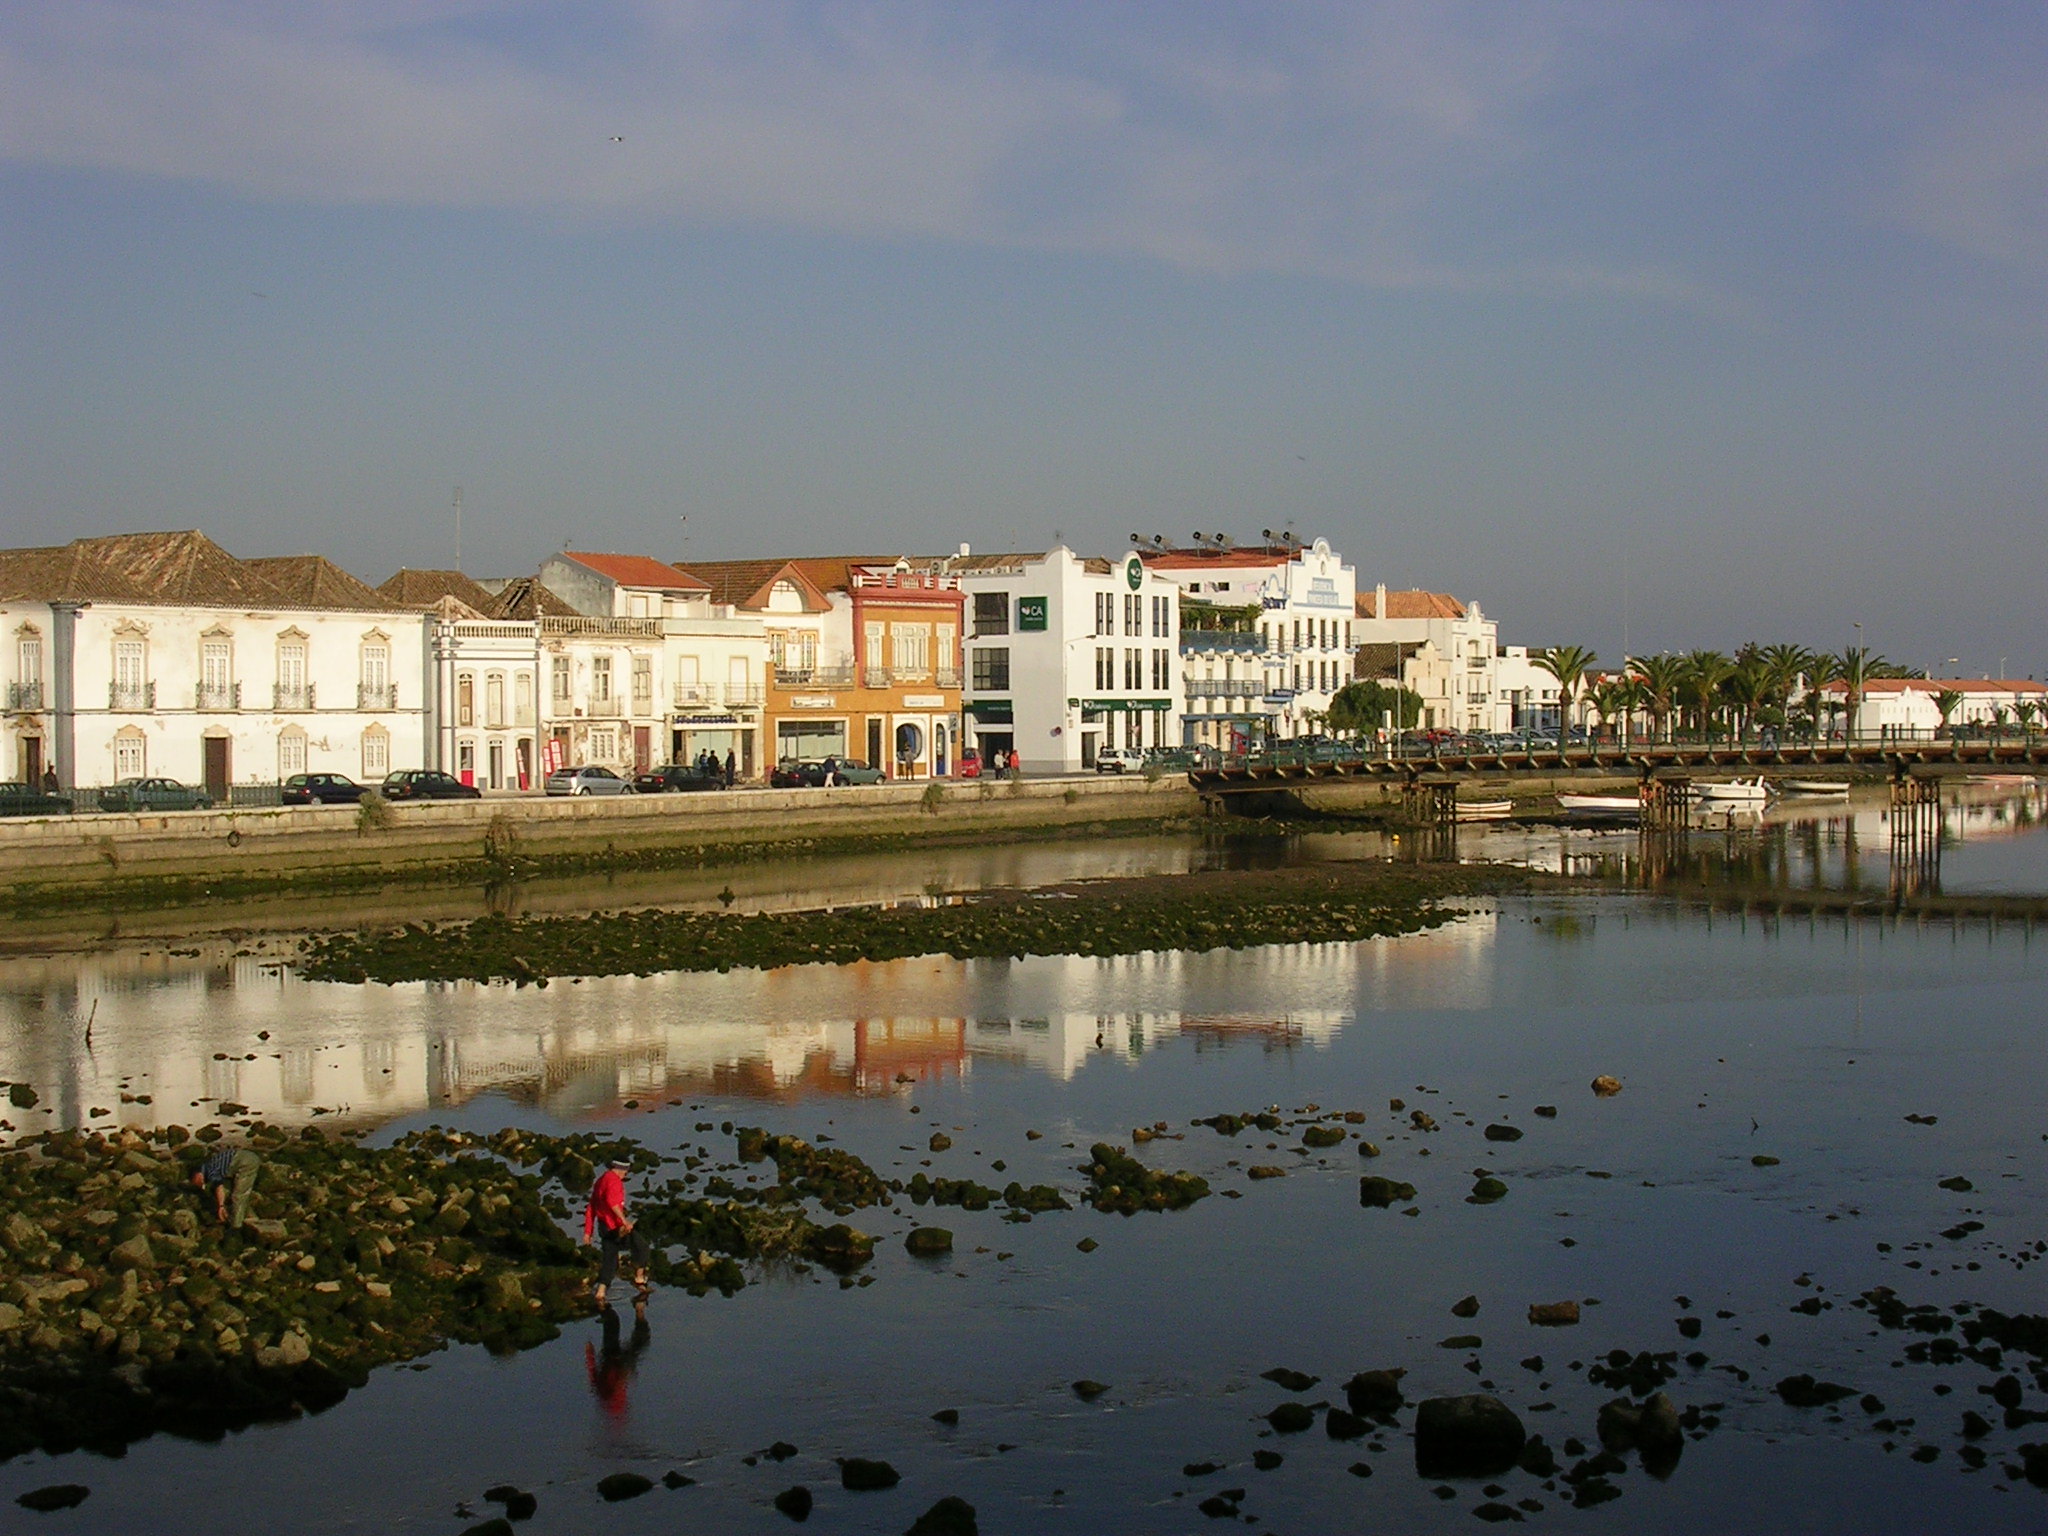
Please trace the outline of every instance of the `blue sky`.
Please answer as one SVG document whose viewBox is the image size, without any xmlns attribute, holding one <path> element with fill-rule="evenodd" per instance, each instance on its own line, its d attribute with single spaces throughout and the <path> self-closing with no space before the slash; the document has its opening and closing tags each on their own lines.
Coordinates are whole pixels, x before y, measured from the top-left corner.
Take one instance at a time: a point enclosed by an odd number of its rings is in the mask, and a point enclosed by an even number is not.
<svg viewBox="0 0 2048 1536">
<path fill-rule="evenodd" d="M 131 528 L 199 526 L 242 554 L 322 550 L 367 577 L 452 559 L 451 490 L 465 487 L 464 565 L 478 575 L 525 570 L 562 543 L 676 554 L 703 556 L 1069 543 L 1111 551 L 1135 532 L 1325 533 L 1372 579 L 1477 597 L 1516 641 L 1655 650 L 1784 638 L 1837 649 L 1857 636 L 1914 665 L 2042 673 L 2039 552 L 2048 517 L 2048 9 L 2004 4 L 838 4 L 366 0 L 50 6 L 0 0 L 0 514 L 9 543 Z"/>
</svg>

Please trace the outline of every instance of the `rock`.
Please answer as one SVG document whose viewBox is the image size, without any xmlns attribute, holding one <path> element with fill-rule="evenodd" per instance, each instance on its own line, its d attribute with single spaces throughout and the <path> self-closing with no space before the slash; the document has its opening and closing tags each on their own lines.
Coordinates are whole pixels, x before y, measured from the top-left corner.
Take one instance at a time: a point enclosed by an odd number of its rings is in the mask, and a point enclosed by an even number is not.
<svg viewBox="0 0 2048 1536">
<path fill-rule="evenodd" d="M 934 1132 L 930 1138 L 928 1144 L 929 1150 L 935 1153 L 948 1150 L 953 1144 L 952 1139 L 948 1136 L 941 1132 Z"/>
<path fill-rule="evenodd" d="M 1539 1105 L 1534 1107 L 1533 1112 L 1538 1117 L 1549 1119 L 1556 1118 L 1558 1111 L 1555 1105 Z"/>
<path fill-rule="evenodd" d="M 1325 1421 L 1326 1435 L 1333 1440 L 1349 1440 L 1361 1438 L 1369 1427 L 1368 1422 L 1363 1416 L 1332 1406 L 1326 1410 Z"/>
<path fill-rule="evenodd" d="M 17 1496 L 16 1502 L 20 1506 L 35 1512 L 52 1512 L 77 1506 L 89 1496 L 89 1489 L 82 1485 L 70 1484 L 58 1484 L 35 1489 Z"/>
<path fill-rule="evenodd" d="M 9 1213 L 6 1219 L 4 1231 L 8 1247 L 17 1254 L 33 1252 L 41 1249 L 49 1240 L 43 1228 L 18 1210 Z"/>
<path fill-rule="evenodd" d="M 900 1480 L 900 1474 L 886 1461 L 855 1457 L 839 1458 L 842 1487 L 849 1492 L 878 1491 L 894 1487 Z"/>
<path fill-rule="evenodd" d="M 1302 1433 L 1312 1427 L 1315 1421 L 1313 1411 L 1303 1404 L 1296 1402 L 1287 1402 L 1279 1405 L 1264 1416 L 1266 1420 L 1276 1432 L 1284 1434 Z"/>
<path fill-rule="evenodd" d="M 1091 1402 L 1109 1390 L 1109 1385 L 1084 1378 L 1070 1383 L 1071 1389 L 1078 1398 Z"/>
<path fill-rule="evenodd" d="M 506 1518 L 510 1521 L 524 1521 L 532 1518 L 537 1510 L 537 1496 L 529 1491 L 514 1490 L 502 1501 Z"/>
<path fill-rule="evenodd" d="M 1623 1398 L 1610 1401 L 1599 1410 L 1596 1430 L 1606 1451 L 1619 1455 L 1633 1448 L 1639 1452 L 1645 1470 L 1661 1479 L 1675 1469 L 1685 1444 L 1679 1411 L 1667 1394 L 1658 1391 L 1638 1406 Z"/>
<path fill-rule="evenodd" d="M 651 1479 L 636 1473 L 628 1472 L 617 1472 L 606 1476 L 598 1481 L 597 1490 L 601 1498 L 607 1502 L 619 1502 L 641 1496 L 650 1491 L 654 1485 Z"/>
<path fill-rule="evenodd" d="M 1520 1129 L 1504 1124 L 1488 1124 L 1483 1131 L 1484 1139 L 1490 1142 L 1513 1142 L 1521 1140 L 1524 1134 Z"/>
<path fill-rule="evenodd" d="M 1077 1250 L 1083 1253 L 1092 1253 L 1099 1247 L 1099 1243 L 1091 1237 L 1085 1237 L 1075 1245 Z"/>
<path fill-rule="evenodd" d="M 1196 1478 L 1210 1475 L 1222 1469 L 1223 1464 L 1214 1462 L 1195 1462 L 1186 1464 L 1182 1468 L 1182 1475 L 1189 1478 Z"/>
<path fill-rule="evenodd" d="M 1785 1378 L 1776 1384 L 1775 1393 L 1790 1407 L 1821 1407 L 1855 1395 L 1855 1389 L 1837 1384 L 1817 1380 L 1810 1375 L 1802 1373 Z"/>
<path fill-rule="evenodd" d="M 1973 1191 L 1974 1186 L 1968 1178 L 1960 1176 L 1953 1176 L 1939 1181 L 1938 1187 L 1947 1191 L 1961 1193 Z"/>
<path fill-rule="evenodd" d="M 1422 1110 L 1418 1109 L 1410 1113 L 1410 1121 L 1415 1129 L 1425 1132 L 1433 1132 L 1438 1128 L 1437 1123 L 1432 1117 Z"/>
<path fill-rule="evenodd" d="M 283 1221 L 256 1219 L 252 1218 L 245 1223 L 246 1229 L 261 1242 L 270 1246 L 281 1246 L 287 1239 L 287 1230 Z"/>
<path fill-rule="evenodd" d="M 951 1252 L 954 1240 L 952 1232 L 947 1229 L 935 1227 L 916 1227 L 905 1235 L 905 1247 L 909 1253 L 922 1257 L 942 1255 Z"/>
<path fill-rule="evenodd" d="M 465 1528 L 460 1536 L 513 1536 L 514 1528 L 509 1518 L 500 1515 Z"/>
<path fill-rule="evenodd" d="M 1755 1154 L 1751 1158 L 1752 1165 L 1760 1168 L 1778 1166 L 1781 1160 L 1775 1156 L 1767 1154 Z"/>
<path fill-rule="evenodd" d="M 1479 1335 L 1461 1334 L 1447 1337 L 1439 1341 L 1439 1348 L 1458 1350 L 1476 1350 L 1482 1346 L 1483 1340 Z"/>
<path fill-rule="evenodd" d="M 1368 1418 L 1390 1420 L 1399 1412 L 1405 1402 L 1399 1380 L 1406 1374 L 1403 1368 L 1361 1371 L 1343 1385 L 1346 1397 L 1352 1411 Z"/>
<path fill-rule="evenodd" d="M 906 1536 L 979 1536 L 975 1508 L 957 1496 L 946 1496 L 921 1515 L 906 1532 Z"/>
<path fill-rule="evenodd" d="M 1532 1325 L 1551 1327 L 1576 1325 L 1580 1320 L 1580 1303 L 1575 1300 L 1565 1300 L 1560 1302 L 1531 1304 L 1528 1309 L 1528 1320 Z"/>
<path fill-rule="evenodd" d="M 256 1363 L 263 1369 L 289 1369 L 305 1363 L 311 1356 L 311 1343 L 304 1334 L 297 1331 L 289 1331 L 282 1335 L 275 1346 L 261 1347 L 256 1352 Z"/>
<path fill-rule="evenodd" d="M 1413 1200 L 1416 1194 L 1415 1186 L 1407 1183 L 1367 1174 L 1360 1179 L 1360 1202 L 1362 1207 L 1387 1208 L 1397 1203 Z"/>
<path fill-rule="evenodd" d="M 664 1474 L 660 1480 L 663 1486 L 672 1491 L 694 1485 L 697 1480 L 677 1470 L 672 1469 Z"/>
<path fill-rule="evenodd" d="M 957 1409 L 948 1408 L 937 1411 L 930 1416 L 933 1421 L 949 1427 L 959 1424 L 960 1415 Z"/>
<path fill-rule="evenodd" d="M 776 1509 L 790 1519 L 800 1523 L 808 1519 L 814 1503 L 813 1496 L 805 1486 L 796 1485 L 775 1496 L 772 1503 Z"/>
<path fill-rule="evenodd" d="M 1599 1097 L 1612 1097 L 1622 1091 L 1622 1083 L 1613 1076 L 1603 1074 L 1594 1078 L 1590 1085 L 1592 1092 Z"/>
<path fill-rule="evenodd" d="M 1283 1168 L 1269 1165 L 1254 1165 L 1247 1169 L 1247 1175 L 1249 1179 L 1257 1181 L 1284 1177 L 1286 1172 Z"/>
<path fill-rule="evenodd" d="M 146 1236 L 139 1235 L 110 1249 L 107 1256 L 109 1267 L 117 1270 L 147 1270 L 156 1268 L 156 1257 Z"/>
<path fill-rule="evenodd" d="M 1368 1140 L 1361 1139 L 1358 1144 L 1358 1155 L 1363 1158 L 1375 1158 L 1381 1155 L 1381 1150 L 1378 1145 Z"/>
<path fill-rule="evenodd" d="M 0 1333 L 9 1333 L 20 1327 L 25 1319 L 25 1315 L 19 1306 L 12 1303 L 0 1302 Z"/>
<path fill-rule="evenodd" d="M 1504 1198 L 1508 1191 L 1507 1185 L 1496 1177 L 1486 1176 L 1476 1179 L 1466 1203 L 1479 1204 L 1490 1204 Z"/>
<path fill-rule="evenodd" d="M 1524 1519 L 1523 1515 L 1511 1506 L 1495 1501 L 1490 1501 L 1474 1507 L 1473 1514 L 1478 1518 L 1489 1523 L 1520 1522 Z"/>
<path fill-rule="evenodd" d="M 1313 1149 L 1324 1149 L 1341 1144 L 1347 1137 L 1347 1133 L 1340 1128 L 1334 1127 L 1312 1126 L 1303 1132 L 1303 1145 Z"/>
<path fill-rule="evenodd" d="M 1528 1437 L 1518 1416 L 1497 1398 L 1481 1394 L 1426 1399 L 1419 1406 L 1415 1426 L 1415 1451 L 1418 1473 L 1425 1477 L 1494 1476 L 1513 1468 Z"/>
<path fill-rule="evenodd" d="M 1453 1305 L 1450 1311 L 1453 1316 L 1463 1319 L 1470 1318 L 1477 1315 L 1480 1309 L 1480 1304 L 1476 1296 L 1469 1295 Z"/>
<path fill-rule="evenodd" d="M 12 1083 L 8 1091 L 9 1101 L 13 1107 L 26 1109 L 35 1107 L 39 1101 L 39 1096 L 34 1088 L 25 1083 Z M 51 1507 L 68 1507 L 59 1505 Z"/>
<path fill-rule="evenodd" d="M 1284 1456 L 1280 1453 L 1268 1450 L 1259 1450 L 1254 1452 L 1252 1459 L 1254 1467 L 1261 1471 L 1269 1471 L 1277 1469 L 1284 1461 Z"/>
<path fill-rule="evenodd" d="M 792 1444 L 778 1440 L 762 1453 L 768 1460 L 779 1463 L 787 1461 L 799 1454 L 798 1448 Z"/>
<path fill-rule="evenodd" d="M 1319 1381 L 1319 1377 L 1283 1367 L 1277 1367 L 1261 1373 L 1261 1379 L 1274 1383 L 1287 1392 L 1305 1393 Z"/>
</svg>

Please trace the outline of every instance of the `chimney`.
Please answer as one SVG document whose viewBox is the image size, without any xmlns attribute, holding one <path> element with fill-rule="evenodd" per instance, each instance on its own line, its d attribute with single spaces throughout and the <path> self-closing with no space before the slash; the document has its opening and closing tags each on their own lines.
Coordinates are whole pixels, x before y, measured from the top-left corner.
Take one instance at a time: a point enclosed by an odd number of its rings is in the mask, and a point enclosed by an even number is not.
<svg viewBox="0 0 2048 1536">
<path fill-rule="evenodd" d="M 958 547 L 958 557 L 964 558 L 970 556 L 971 552 L 971 547 L 970 543 L 962 541 Z"/>
<path fill-rule="evenodd" d="M 1373 618 L 1381 620 L 1386 619 L 1387 597 L 1387 590 L 1384 582 L 1376 584 L 1373 602 Z"/>
</svg>

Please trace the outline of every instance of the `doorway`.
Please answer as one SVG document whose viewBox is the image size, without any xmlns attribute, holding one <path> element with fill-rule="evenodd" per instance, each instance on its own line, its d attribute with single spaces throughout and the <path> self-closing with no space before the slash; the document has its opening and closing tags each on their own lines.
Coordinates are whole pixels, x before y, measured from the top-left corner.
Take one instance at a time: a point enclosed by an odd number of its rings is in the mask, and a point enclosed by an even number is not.
<svg viewBox="0 0 2048 1536">
<path fill-rule="evenodd" d="M 217 803 L 224 804 L 229 796 L 230 773 L 229 756 L 230 742 L 225 736 L 210 736 L 203 739 L 203 777 L 205 794 Z"/>
<path fill-rule="evenodd" d="M 652 765 L 652 731 L 650 727 L 637 726 L 633 728 L 633 756 L 634 766 L 637 773 L 647 772 Z"/>
<path fill-rule="evenodd" d="M 870 717 L 867 722 L 867 748 L 866 765 L 871 768 L 879 768 L 886 772 L 887 768 L 883 754 L 883 721 L 877 717 Z"/>
<path fill-rule="evenodd" d="M 29 735 L 21 738 L 20 758 L 23 781 L 32 788 L 39 788 L 43 773 L 42 737 Z"/>
</svg>

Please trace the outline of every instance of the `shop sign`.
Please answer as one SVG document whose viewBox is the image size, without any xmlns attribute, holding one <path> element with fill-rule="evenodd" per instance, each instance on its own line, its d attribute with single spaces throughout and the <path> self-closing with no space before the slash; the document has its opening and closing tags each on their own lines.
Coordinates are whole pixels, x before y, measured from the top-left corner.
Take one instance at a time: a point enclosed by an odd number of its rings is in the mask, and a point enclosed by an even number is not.
<svg viewBox="0 0 2048 1536">
<path fill-rule="evenodd" d="M 903 706 L 907 708 L 944 708 L 947 701 L 943 695 L 935 694 L 906 694 L 903 699 Z"/>
<path fill-rule="evenodd" d="M 1044 596 L 1020 596 L 1017 600 L 1017 629 L 1021 632 L 1045 632 L 1048 628 L 1048 599 Z"/>
<path fill-rule="evenodd" d="M 830 709 L 836 707 L 836 697 L 828 695 L 793 695 L 789 701 L 791 708 L 810 709 Z"/>
</svg>

